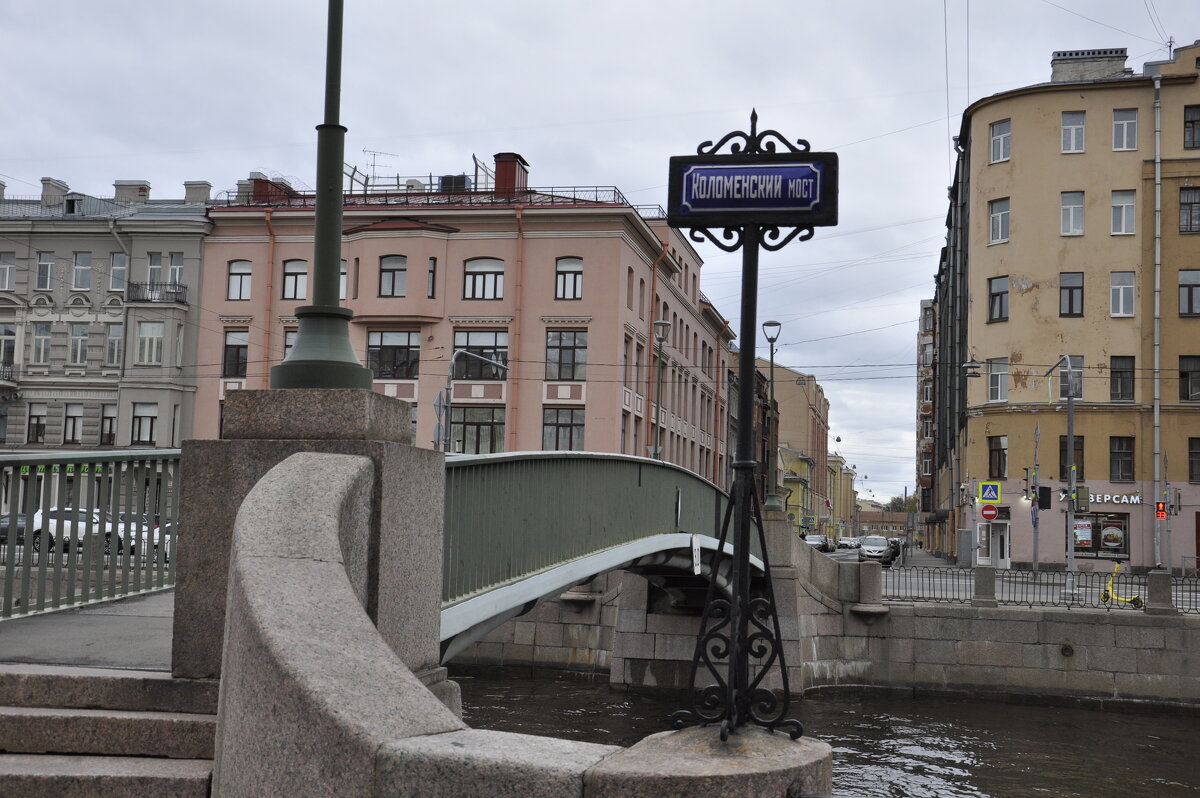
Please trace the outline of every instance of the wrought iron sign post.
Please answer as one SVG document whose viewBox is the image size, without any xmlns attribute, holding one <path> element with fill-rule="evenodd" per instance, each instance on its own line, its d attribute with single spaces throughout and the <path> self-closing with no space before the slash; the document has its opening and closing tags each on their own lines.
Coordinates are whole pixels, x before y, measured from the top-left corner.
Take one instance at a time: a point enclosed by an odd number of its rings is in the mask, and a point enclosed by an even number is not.
<svg viewBox="0 0 1200 798">
<path fill-rule="evenodd" d="M 738 412 L 734 483 L 712 569 L 714 575 L 723 568 L 732 571 L 731 597 L 718 594 L 716 578 L 710 580 L 690 677 L 690 707 L 671 716 L 675 729 L 691 723 L 720 724 L 721 741 L 745 723 L 787 730 L 794 740 L 804 734 L 800 722 L 788 717 L 789 687 L 759 502 L 754 487 L 755 458 L 754 423 L 755 349 L 759 250 L 777 251 L 793 240 L 809 240 L 816 226 L 837 225 L 837 154 L 811 152 L 807 141 L 790 142 L 774 130 L 757 131 L 757 113 L 752 111 L 750 132 L 732 131 L 714 145 L 710 140 L 699 145 L 696 156 L 678 156 L 670 159 L 668 223 L 675 228 L 688 228 L 691 241 L 707 241 L 727 252 L 743 251 L 740 332 Z M 767 578 L 761 595 L 750 597 L 750 559 L 751 525 L 756 528 Z M 781 673 L 782 695 L 763 686 L 764 677 L 777 665 Z M 732 556 L 723 553 L 732 520 L 734 528 Z M 751 677 L 750 657 L 759 661 L 757 673 Z M 728 154 L 719 153 L 728 144 Z M 732 564 L 721 562 L 731 556 Z"/>
</svg>

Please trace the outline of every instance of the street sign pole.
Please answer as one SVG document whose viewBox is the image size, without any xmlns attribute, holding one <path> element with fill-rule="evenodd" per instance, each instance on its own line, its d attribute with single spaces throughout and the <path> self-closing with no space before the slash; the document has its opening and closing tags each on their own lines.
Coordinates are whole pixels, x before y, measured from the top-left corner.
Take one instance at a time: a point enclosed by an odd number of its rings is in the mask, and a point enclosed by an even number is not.
<svg viewBox="0 0 1200 798">
<path fill-rule="evenodd" d="M 714 145 L 709 140 L 700 145 L 695 156 L 671 157 L 667 224 L 677 228 L 690 228 L 689 237 L 700 244 L 706 241 L 727 252 L 742 251 L 742 289 L 738 370 L 738 422 L 734 468 L 735 478 L 710 573 L 719 573 L 724 557 L 733 557 L 731 595 L 728 599 L 717 590 L 716 578 L 710 580 L 690 675 L 690 708 L 673 713 L 672 724 L 678 729 L 690 723 L 719 724 L 721 741 L 748 721 L 770 729 L 785 729 L 794 740 L 804 734 L 801 722 L 787 717 L 790 697 L 788 675 L 755 482 L 755 352 L 759 249 L 777 251 L 793 240 L 809 240 L 816 226 L 837 225 L 837 156 L 833 153 L 811 153 L 807 141 L 792 143 L 773 130 L 757 131 L 757 113 L 752 111 L 750 132 L 732 131 Z M 750 599 L 750 558 L 751 526 L 756 527 L 765 573 L 763 595 Z M 780 671 L 781 696 L 763 686 L 764 679 L 775 666 Z M 724 553 L 733 520 L 733 554 Z M 753 654 L 759 666 L 751 679 L 750 658 Z M 698 686 L 697 674 L 704 668 L 704 687 Z M 728 143 L 730 153 L 720 152 Z M 721 229 L 719 236 L 709 229 Z"/>
</svg>

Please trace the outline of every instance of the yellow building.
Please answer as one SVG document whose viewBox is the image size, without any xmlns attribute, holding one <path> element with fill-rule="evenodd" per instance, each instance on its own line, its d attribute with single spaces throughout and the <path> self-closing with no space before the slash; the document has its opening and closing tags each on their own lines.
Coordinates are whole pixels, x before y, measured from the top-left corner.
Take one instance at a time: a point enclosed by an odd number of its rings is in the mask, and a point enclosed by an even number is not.
<svg viewBox="0 0 1200 798">
<path fill-rule="evenodd" d="M 1140 569 L 1196 557 L 1200 527 L 1200 187 L 1200 47 L 1199 43 L 1178 49 L 1171 60 L 1146 64 L 1141 74 L 1125 67 L 1125 49 L 1055 52 L 1049 82 L 995 94 L 967 107 L 956 145 L 958 160 L 948 219 L 948 236 L 937 280 L 933 381 L 935 476 L 925 546 L 1000 567 L 1064 564 L 1070 540 L 1079 570 L 1110 570 L 1115 561 Z M 1068 415 L 1073 416 L 1077 479 L 1090 490 L 1090 507 L 1078 507 L 1073 530 L 1066 530 Z M 1027 468 L 1050 493 L 1050 507 L 1039 512 L 1025 496 Z M 1182 512 L 1156 520 L 1155 502 L 1174 495 L 1178 488 Z"/>
</svg>

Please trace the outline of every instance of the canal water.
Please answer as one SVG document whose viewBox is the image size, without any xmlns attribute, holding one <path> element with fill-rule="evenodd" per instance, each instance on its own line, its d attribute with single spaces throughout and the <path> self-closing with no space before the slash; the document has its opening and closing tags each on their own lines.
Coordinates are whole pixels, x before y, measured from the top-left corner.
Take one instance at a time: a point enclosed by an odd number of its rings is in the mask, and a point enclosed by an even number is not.
<svg viewBox="0 0 1200 798">
<path fill-rule="evenodd" d="M 1200 798 L 1200 718 L 1196 716 L 1131 714 L 965 700 L 840 695 L 810 698 L 792 703 L 807 735 L 828 742 L 834 750 L 834 793 L 841 798 L 1093 798 Z M 465 721 L 472 727 L 627 746 L 649 734 L 668 729 L 667 716 L 684 705 L 685 693 L 628 691 L 611 688 L 605 679 L 524 669 L 460 669 L 451 673 L 462 689 Z"/>
</svg>

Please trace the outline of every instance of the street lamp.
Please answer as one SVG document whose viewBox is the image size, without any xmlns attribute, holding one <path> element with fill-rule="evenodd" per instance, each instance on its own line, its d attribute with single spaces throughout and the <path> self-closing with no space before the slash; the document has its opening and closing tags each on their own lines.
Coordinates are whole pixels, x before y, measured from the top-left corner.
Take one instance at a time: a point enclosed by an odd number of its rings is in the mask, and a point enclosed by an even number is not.
<svg viewBox="0 0 1200 798">
<path fill-rule="evenodd" d="M 1076 480 L 1074 420 L 1074 405 L 1075 379 L 1073 365 L 1069 355 L 1062 355 L 1059 359 L 1043 376 L 1048 376 L 1061 364 L 1066 363 L 1067 383 L 1067 421 L 1066 466 L 1068 475 L 1067 524 L 1067 573 L 1063 597 L 1069 600 L 1075 597 L 1074 571 L 1075 567 L 1075 517 L 1077 485 Z"/>
<path fill-rule="evenodd" d="M 762 330 L 769 344 L 770 358 L 769 396 L 768 418 L 770 426 L 767 437 L 768 450 L 766 495 L 763 509 L 769 511 L 778 511 L 782 510 L 776 488 L 777 427 L 777 414 L 774 395 L 774 365 L 775 343 L 780 335 L 781 323 L 770 319 L 762 324 Z"/>
<path fill-rule="evenodd" d="M 655 456 L 661 461 L 663 457 L 661 442 L 662 432 L 662 404 L 663 354 L 663 346 L 668 337 L 672 323 L 666 319 L 660 319 L 653 323 L 654 333 L 657 344 L 657 384 L 655 396 L 656 403 L 655 426 Z"/>
<path fill-rule="evenodd" d="M 466 349 L 455 349 L 449 359 L 444 404 L 445 427 L 437 437 L 441 441 L 442 449 L 446 454 L 451 453 L 452 439 L 452 421 L 453 399 L 452 384 L 455 366 L 458 356 L 463 355 L 485 362 L 503 369 L 507 369 L 507 363 L 489 358 Z"/>
</svg>

